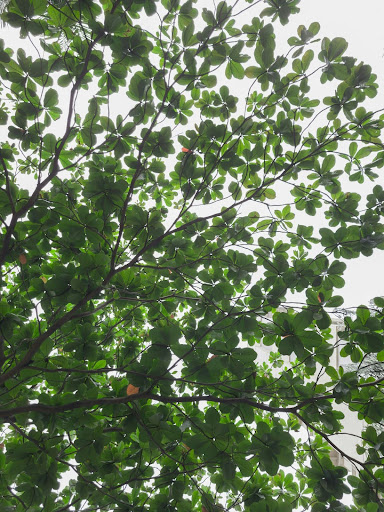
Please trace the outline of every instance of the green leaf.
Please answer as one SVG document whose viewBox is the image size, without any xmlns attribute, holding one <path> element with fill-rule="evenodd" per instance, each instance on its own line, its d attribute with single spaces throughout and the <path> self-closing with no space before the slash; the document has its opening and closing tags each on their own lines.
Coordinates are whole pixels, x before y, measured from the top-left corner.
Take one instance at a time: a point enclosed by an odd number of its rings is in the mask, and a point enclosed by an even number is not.
<svg viewBox="0 0 384 512">
<path fill-rule="evenodd" d="M 244 72 L 246 77 L 251 78 L 257 78 L 261 71 L 260 68 L 255 67 L 257 66 L 248 66 L 245 70 Z"/>
<path fill-rule="evenodd" d="M 211 407 L 211 408 L 208 409 L 205 414 L 205 421 L 211 426 L 213 426 L 219 423 L 220 423 L 220 416 L 217 410 L 216 409 Z"/>
<path fill-rule="evenodd" d="M 40 77 L 47 73 L 48 71 L 48 62 L 44 59 L 38 59 L 34 61 L 30 67 L 29 72 L 30 76 L 35 78 Z"/>
<path fill-rule="evenodd" d="M 239 63 L 232 60 L 230 63 L 231 74 L 232 74 L 234 78 L 241 79 L 243 79 L 245 75 L 243 66 Z"/>
<path fill-rule="evenodd" d="M 337 307 L 341 306 L 344 302 L 344 301 L 343 297 L 336 295 L 327 300 L 327 307 Z"/>
<path fill-rule="evenodd" d="M 295 342 L 299 339 L 295 336 L 285 336 L 281 341 L 279 345 L 279 350 L 280 354 L 285 355 L 290 355 L 294 350 L 295 346 Z"/>
<path fill-rule="evenodd" d="M 295 316 L 293 320 L 293 324 L 292 324 L 295 331 L 296 332 L 300 332 L 306 329 L 312 323 L 313 319 L 313 314 L 311 310 L 307 309 L 308 310 L 304 310 Z"/>
<path fill-rule="evenodd" d="M 376 306 L 383 308 L 384 306 L 384 298 L 382 297 L 376 297 L 373 299 Z"/>
<path fill-rule="evenodd" d="M 59 86 L 63 87 L 67 87 L 72 81 L 72 76 L 68 74 L 69 75 L 62 75 L 59 77 L 57 82 Z"/>
<path fill-rule="evenodd" d="M 359 306 L 356 311 L 356 314 L 357 316 L 360 320 L 363 325 L 365 325 L 370 316 L 370 312 L 368 308 L 365 306 Z"/>
<path fill-rule="evenodd" d="M 342 55 L 346 50 L 348 46 L 348 44 L 345 39 L 344 39 L 340 37 L 336 37 L 330 42 L 328 50 L 328 58 L 331 62 Z"/>
<path fill-rule="evenodd" d="M 4 109 L 0 109 L 0 125 L 6 125 L 8 120 L 8 115 L 5 111 Z"/>
<path fill-rule="evenodd" d="M 227 460 L 221 464 L 222 473 L 225 480 L 230 480 L 228 481 L 234 480 L 234 479 L 236 475 L 236 467 L 232 461 L 228 460 Z"/>
<path fill-rule="evenodd" d="M 48 152 L 53 153 L 55 152 L 56 146 L 56 137 L 52 134 L 46 134 L 43 139 L 44 143 L 44 147 Z"/>
<path fill-rule="evenodd" d="M 52 89 L 48 89 L 44 97 L 44 107 L 49 109 L 50 108 L 55 107 L 58 103 L 58 94 L 56 90 Z"/>
</svg>

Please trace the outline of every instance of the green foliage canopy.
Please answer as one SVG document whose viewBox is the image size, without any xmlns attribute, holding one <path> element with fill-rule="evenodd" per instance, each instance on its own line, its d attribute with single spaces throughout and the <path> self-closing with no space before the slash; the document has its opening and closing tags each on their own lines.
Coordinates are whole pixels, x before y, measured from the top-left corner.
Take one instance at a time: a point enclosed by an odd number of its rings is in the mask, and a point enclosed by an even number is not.
<svg viewBox="0 0 384 512">
<path fill-rule="evenodd" d="M 347 260 L 384 248 L 384 190 L 376 183 L 366 198 L 347 187 L 376 180 L 384 162 L 381 134 L 384 116 L 363 106 L 378 90 L 370 67 L 346 55 L 347 44 L 342 38 L 318 39 L 319 25 L 301 26 L 289 40 L 286 53 L 278 56 L 275 31 L 299 10 L 299 0 L 221 1 L 209 7 L 205 1 L 155 0 L 10 0 L 1 18 L 34 46 L 29 54 L 0 40 L 1 123 L 7 132 L 0 145 L 1 296 L 0 301 L 0 419 L 2 423 L 0 486 L 1 511 L 55 512 L 80 510 L 126 512 L 235 510 L 248 512 L 335 511 L 382 511 L 384 436 L 376 425 L 384 421 L 383 379 L 345 370 L 335 364 L 336 356 L 363 365 L 366 358 L 384 361 L 384 300 L 376 297 L 374 307 L 359 306 L 355 314 L 345 315 L 338 342 L 332 333 L 332 313 L 343 304 L 343 274 Z M 339 404 L 353 412 L 365 425 L 357 442 L 361 460 L 345 452 L 336 434 L 347 430 Z M 338 451 L 357 470 L 356 477 L 331 462 L 330 449 Z M 310 95 L 312 85 L 318 82 L 329 95 L 319 99 Z M 352 493 L 354 505 L 343 505 L 343 495 Z M 313 218 L 323 219 L 320 230 L 313 226 Z M 248 93 L 235 97 L 239 84 Z"/>
</svg>

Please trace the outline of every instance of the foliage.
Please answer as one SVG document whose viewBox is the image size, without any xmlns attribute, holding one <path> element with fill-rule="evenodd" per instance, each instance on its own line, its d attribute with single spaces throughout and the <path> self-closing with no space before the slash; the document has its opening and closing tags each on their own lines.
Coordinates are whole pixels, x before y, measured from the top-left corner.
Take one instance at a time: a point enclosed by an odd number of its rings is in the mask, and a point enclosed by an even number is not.
<svg viewBox="0 0 384 512">
<path fill-rule="evenodd" d="M 337 353 L 347 362 L 384 361 L 384 299 L 345 315 L 338 342 L 332 330 L 332 315 L 342 304 L 344 261 L 384 248 L 384 190 L 376 184 L 365 198 L 352 187 L 375 180 L 384 163 L 384 152 L 380 137 L 384 117 L 363 107 L 378 91 L 370 66 L 346 55 L 347 44 L 342 38 L 318 39 L 319 25 L 300 26 L 283 55 L 274 31 L 299 9 L 299 0 L 213 2 L 169 0 L 10 0 L 1 16 L 4 23 L 16 29 L 22 41 L 16 52 L 0 40 L 1 123 L 8 132 L 0 147 L 1 268 L 0 337 L 2 446 L 0 488 L 2 511 L 205 511 L 234 510 L 254 512 L 327 511 L 384 511 L 380 498 L 384 484 L 384 435 L 372 427 L 384 418 L 383 379 L 364 376 L 335 365 Z M 361 459 L 345 452 L 337 434 L 349 428 L 343 422 L 343 406 L 365 422 L 358 449 Z M 338 450 L 358 471 L 356 477 L 331 462 L 330 449 Z M 352 492 L 355 505 L 343 505 L 343 496 Z M 325 97 L 309 95 L 318 82 Z M 30 41 L 31 52 L 21 49 Z"/>
</svg>

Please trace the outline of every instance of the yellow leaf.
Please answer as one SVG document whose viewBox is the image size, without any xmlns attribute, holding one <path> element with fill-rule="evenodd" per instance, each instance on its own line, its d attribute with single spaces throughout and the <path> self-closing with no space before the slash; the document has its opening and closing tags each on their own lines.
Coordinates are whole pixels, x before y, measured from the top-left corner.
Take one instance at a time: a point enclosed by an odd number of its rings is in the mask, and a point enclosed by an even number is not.
<svg viewBox="0 0 384 512">
<path fill-rule="evenodd" d="M 129 384 L 127 387 L 126 393 L 128 396 L 133 395 L 139 393 L 140 388 L 132 385 L 133 384 Z"/>
<path fill-rule="evenodd" d="M 40 278 L 43 282 L 44 284 L 47 283 L 47 278 L 44 276 L 40 276 Z"/>
<path fill-rule="evenodd" d="M 19 258 L 19 262 L 23 265 L 27 263 L 27 258 L 25 254 L 20 254 L 18 260 Z"/>
</svg>

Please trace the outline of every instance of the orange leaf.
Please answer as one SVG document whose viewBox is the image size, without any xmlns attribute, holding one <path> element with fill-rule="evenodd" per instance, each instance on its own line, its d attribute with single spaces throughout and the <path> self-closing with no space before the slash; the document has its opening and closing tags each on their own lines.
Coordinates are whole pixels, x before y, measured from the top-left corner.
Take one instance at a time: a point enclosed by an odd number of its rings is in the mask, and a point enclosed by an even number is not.
<svg viewBox="0 0 384 512">
<path fill-rule="evenodd" d="M 182 148 L 182 152 L 187 153 L 193 153 L 193 151 L 187 148 L 183 147 Z"/>
<path fill-rule="evenodd" d="M 23 265 L 27 263 L 27 258 L 25 254 L 20 254 L 18 260 L 19 258 L 19 262 Z"/>
<path fill-rule="evenodd" d="M 139 387 L 136 387 L 131 384 L 130 383 L 127 387 L 126 393 L 128 396 L 136 394 L 138 394 L 140 389 Z"/>
</svg>

